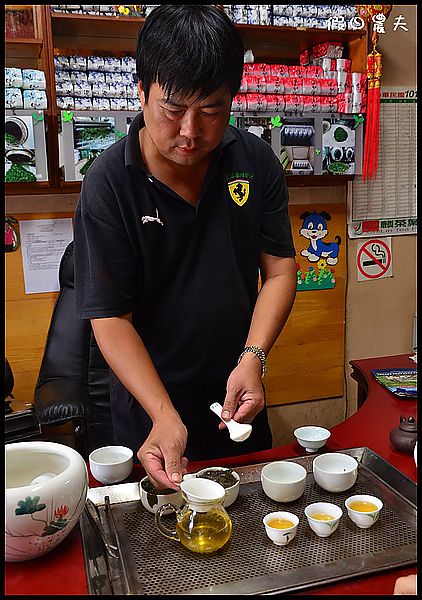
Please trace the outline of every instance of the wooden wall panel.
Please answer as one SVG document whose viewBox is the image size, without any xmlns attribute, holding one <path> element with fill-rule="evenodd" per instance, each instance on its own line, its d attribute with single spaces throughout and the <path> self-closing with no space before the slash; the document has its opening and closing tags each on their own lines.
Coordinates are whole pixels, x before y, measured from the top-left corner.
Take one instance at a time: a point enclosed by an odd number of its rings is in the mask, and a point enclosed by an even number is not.
<svg viewBox="0 0 422 600">
<path fill-rule="evenodd" d="M 301 291 L 297 293 L 295 305 L 284 330 L 277 341 L 268 359 L 269 371 L 265 380 L 268 405 L 277 405 L 339 396 L 343 396 L 344 367 L 345 291 L 346 281 L 346 204 L 320 204 L 312 206 L 319 212 L 324 210 L 331 215 L 326 242 L 333 241 L 336 234 L 342 237 L 338 264 L 333 267 L 336 284 L 333 289 L 312 291 Z M 14 397 L 23 402 L 31 402 L 40 364 L 51 315 L 57 293 L 25 294 L 21 253 L 20 247 L 16 252 L 5 254 L 6 274 L 6 355 L 12 367 L 15 378 Z M 309 244 L 299 233 L 302 222 L 299 215 L 309 209 L 309 205 L 290 205 L 290 211 L 298 261 L 303 271 L 312 265 L 318 271 L 317 263 L 311 263 L 299 253 Z M 13 214 L 17 220 L 72 217 L 72 213 L 35 214 Z"/>
<path fill-rule="evenodd" d="M 11 366 L 15 381 L 13 393 L 15 398 L 14 409 L 24 408 L 24 404 L 33 402 L 33 394 L 38 375 L 51 316 L 57 292 L 53 292 L 29 294 L 25 294 L 21 246 L 14 252 L 5 253 L 5 354 Z M 71 218 L 74 213 L 33 214 L 12 214 L 18 221 L 22 220 L 60 218 Z"/>
<path fill-rule="evenodd" d="M 308 247 L 308 240 L 300 235 L 302 220 L 300 216 L 303 212 L 315 210 L 319 213 L 324 210 L 332 217 L 327 223 L 329 232 L 323 241 L 328 243 L 335 240 L 335 235 L 340 235 L 341 239 L 338 263 L 330 268 L 334 269 L 335 287 L 331 289 L 303 291 L 298 291 L 292 312 L 268 359 L 268 373 L 265 379 L 268 405 L 278 405 L 339 396 L 343 396 L 344 372 L 345 295 L 346 285 L 346 204 L 290 205 L 290 211 L 294 240 L 297 254 L 296 259 L 303 273 L 311 267 L 318 273 L 318 263 L 309 262 L 306 257 L 301 256 L 301 251 Z"/>
</svg>

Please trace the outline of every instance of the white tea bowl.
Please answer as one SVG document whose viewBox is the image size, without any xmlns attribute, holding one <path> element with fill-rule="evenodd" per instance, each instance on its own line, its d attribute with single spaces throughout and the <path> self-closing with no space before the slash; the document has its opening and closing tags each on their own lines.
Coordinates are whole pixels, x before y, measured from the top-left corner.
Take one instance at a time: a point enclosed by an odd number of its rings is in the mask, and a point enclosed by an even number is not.
<svg viewBox="0 0 422 600">
<path fill-rule="evenodd" d="M 263 522 L 267 536 L 272 540 L 274 544 L 283 546 L 288 544 L 296 535 L 299 522 L 299 518 L 292 513 L 284 511 L 276 511 L 267 514 L 263 519 Z M 291 525 L 286 527 L 286 523 L 282 523 L 286 521 L 291 522 Z M 281 523 L 284 526 L 280 527 Z"/>
<path fill-rule="evenodd" d="M 307 471 L 303 466 L 295 462 L 283 461 L 276 461 L 264 465 L 261 471 L 261 481 L 263 490 L 268 497 L 277 502 L 290 502 L 299 498 L 305 492 Z"/>
<path fill-rule="evenodd" d="M 208 479 L 216 481 L 224 487 L 225 491 L 225 496 L 223 502 L 223 506 L 226 508 L 235 502 L 239 494 L 240 488 L 240 477 L 237 472 L 229 468 L 223 467 L 207 467 L 193 474 L 187 474 L 184 476 L 184 480 L 192 477 L 196 477 Z M 236 483 L 230 486 L 226 487 L 225 482 L 218 477 L 219 472 L 231 474 L 236 480 Z"/>
<path fill-rule="evenodd" d="M 92 474 L 97 481 L 106 485 L 119 483 L 125 480 L 131 473 L 133 466 L 133 451 L 125 446 L 113 445 L 101 447 L 91 452 L 89 456 L 89 465 Z"/>
<path fill-rule="evenodd" d="M 294 435 L 301 446 L 304 447 L 307 452 L 316 452 L 320 448 L 324 446 L 331 434 L 331 432 L 323 427 L 315 426 L 303 426 L 294 430 Z"/>
<path fill-rule="evenodd" d="M 377 497 L 370 495 L 354 495 L 346 499 L 345 504 L 349 518 L 360 528 L 366 529 L 372 526 L 379 519 L 380 512 L 383 507 L 383 502 Z M 368 503 L 375 505 L 376 509 L 369 509 Z M 359 503 L 361 509 L 359 510 L 356 503 Z"/>
<path fill-rule="evenodd" d="M 332 503 L 324 502 L 317 502 L 309 505 L 305 508 L 305 515 L 307 518 L 310 528 L 320 537 L 328 537 L 337 529 L 343 513 L 342 509 L 338 506 Z"/>
<path fill-rule="evenodd" d="M 72 448 L 58 443 L 39 441 L 29 441 L 5 444 L 6 464 L 6 503 L 5 554 L 6 562 L 16 562 L 39 557 L 50 551 L 66 538 L 76 524 L 85 505 L 88 487 L 88 475 L 86 465 L 81 455 Z"/>
<path fill-rule="evenodd" d="M 176 509 L 181 507 L 183 503 L 183 499 L 181 490 L 172 490 L 168 489 L 162 490 L 157 490 L 149 480 L 148 476 L 147 476 L 140 480 L 140 495 L 142 504 L 146 510 L 152 513 L 155 513 L 165 504 L 171 503 Z"/>
<path fill-rule="evenodd" d="M 342 492 L 352 487 L 356 482 L 358 471 L 358 462 L 352 456 L 341 453 L 326 453 L 315 457 L 313 461 L 313 473 L 316 483 L 325 490 L 331 492 Z"/>
</svg>

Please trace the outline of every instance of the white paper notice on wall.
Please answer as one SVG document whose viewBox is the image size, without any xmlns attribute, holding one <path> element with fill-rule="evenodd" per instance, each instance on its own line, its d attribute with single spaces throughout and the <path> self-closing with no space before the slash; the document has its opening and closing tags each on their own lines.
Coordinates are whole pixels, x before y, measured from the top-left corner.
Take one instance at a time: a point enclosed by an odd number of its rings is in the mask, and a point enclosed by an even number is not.
<svg viewBox="0 0 422 600">
<path fill-rule="evenodd" d="M 392 264 L 391 237 L 383 237 L 381 238 L 375 238 L 363 241 L 358 244 L 357 255 L 357 263 L 358 281 L 368 281 L 375 280 L 387 277 L 392 277 Z"/>
<path fill-rule="evenodd" d="M 356 176 L 353 182 L 348 183 L 348 233 L 351 238 L 369 238 L 383 236 L 417 234 L 417 170 L 419 157 L 417 141 L 417 89 L 389 88 L 383 86 L 381 90 L 378 169 L 375 178 L 364 181 L 361 176 Z"/>
<path fill-rule="evenodd" d="M 25 290 L 27 294 L 59 291 L 58 271 L 61 259 L 67 246 L 73 239 L 73 226 L 71 218 L 51 219 L 19 221 Z"/>
</svg>

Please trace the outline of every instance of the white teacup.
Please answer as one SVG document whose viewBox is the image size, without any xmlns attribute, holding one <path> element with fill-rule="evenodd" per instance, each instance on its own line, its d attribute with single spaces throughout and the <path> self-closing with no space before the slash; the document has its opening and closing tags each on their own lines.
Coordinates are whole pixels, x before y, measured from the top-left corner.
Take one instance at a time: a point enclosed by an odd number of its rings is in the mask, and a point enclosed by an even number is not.
<svg viewBox="0 0 422 600">
<path fill-rule="evenodd" d="M 175 508 L 180 508 L 183 503 L 182 493 L 180 489 L 171 491 L 166 490 L 166 493 L 161 493 L 154 488 L 149 480 L 148 476 L 145 476 L 140 482 L 140 495 L 142 504 L 146 510 L 152 513 L 155 513 L 165 504 L 171 503 Z"/>
<path fill-rule="evenodd" d="M 332 503 L 324 502 L 316 502 L 307 506 L 304 511 L 311 529 L 320 537 L 328 537 L 337 529 L 343 513 L 342 509 L 338 506 Z"/>
<path fill-rule="evenodd" d="M 276 461 L 266 464 L 261 471 L 261 481 L 264 492 L 268 497 L 277 502 L 290 502 L 296 500 L 304 493 L 306 485 L 306 478 L 307 472 L 305 468 L 297 463 L 286 461 Z"/>
<path fill-rule="evenodd" d="M 276 511 L 268 514 L 263 518 L 263 521 L 267 535 L 276 545 L 287 545 L 296 535 L 299 522 L 299 518 L 292 513 L 284 511 Z M 291 526 L 286 526 L 287 522 L 291 522 Z"/>
<path fill-rule="evenodd" d="M 327 453 L 316 456 L 313 462 L 313 473 L 316 483 L 325 490 L 331 492 L 335 493 L 344 491 L 352 487 L 356 481 L 358 473 L 358 462 L 352 456 L 342 453 L 334 453 Z"/>
<path fill-rule="evenodd" d="M 345 504 L 349 517 L 359 528 L 363 528 L 365 529 L 370 527 L 379 519 L 380 512 L 383 507 L 383 502 L 377 497 L 370 495 L 354 495 L 346 499 Z M 369 506 L 373 504 L 376 508 Z"/>
<path fill-rule="evenodd" d="M 100 482 L 106 485 L 118 483 L 126 479 L 131 473 L 133 466 L 133 451 L 129 448 L 117 445 L 113 445 L 99 448 L 90 453 L 89 458 L 89 464 L 92 475 Z"/>
</svg>

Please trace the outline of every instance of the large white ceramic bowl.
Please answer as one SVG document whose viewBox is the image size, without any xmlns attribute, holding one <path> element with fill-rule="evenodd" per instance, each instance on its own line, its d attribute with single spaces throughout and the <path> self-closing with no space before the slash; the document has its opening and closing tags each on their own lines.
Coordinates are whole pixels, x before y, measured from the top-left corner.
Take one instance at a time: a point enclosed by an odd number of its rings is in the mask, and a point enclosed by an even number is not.
<svg viewBox="0 0 422 600">
<path fill-rule="evenodd" d="M 6 444 L 5 448 L 6 460 L 6 513 L 5 536 L 5 556 L 7 562 L 16 562 L 34 558 L 45 554 L 57 546 L 71 531 L 76 524 L 85 505 L 88 487 L 88 477 L 86 465 L 81 455 L 72 448 L 58 443 L 39 441 L 29 441 Z"/>
<path fill-rule="evenodd" d="M 306 480 L 307 472 L 305 468 L 297 463 L 286 461 L 275 461 L 264 465 L 261 471 L 261 481 L 263 490 L 268 497 L 277 502 L 290 502 L 296 500 L 304 493 L 306 485 Z"/>
<path fill-rule="evenodd" d="M 315 457 L 313 461 L 313 473 L 316 483 L 325 490 L 331 492 L 342 492 L 352 487 L 356 482 L 358 471 L 358 462 L 352 456 L 341 453 L 326 453 Z"/>
<path fill-rule="evenodd" d="M 330 431 L 322 427 L 316 426 L 303 426 L 294 430 L 294 435 L 301 446 L 304 447 L 307 452 L 316 452 L 320 448 L 324 446 L 331 434 Z"/>
</svg>

